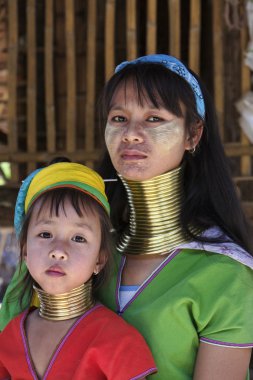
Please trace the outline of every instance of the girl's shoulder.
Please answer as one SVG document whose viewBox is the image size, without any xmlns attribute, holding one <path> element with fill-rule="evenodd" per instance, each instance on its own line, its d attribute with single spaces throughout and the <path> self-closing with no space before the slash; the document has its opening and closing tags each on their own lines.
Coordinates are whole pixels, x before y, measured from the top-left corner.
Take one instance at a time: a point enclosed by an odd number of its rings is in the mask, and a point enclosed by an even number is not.
<svg viewBox="0 0 253 380">
<path fill-rule="evenodd" d="M 31 310 L 30 308 L 28 309 L 27 309 L 22 312 L 14 317 L 9 322 L 1 332 L 1 334 L 6 331 L 8 330 L 20 328 L 20 325 L 22 325 L 24 320 L 25 320 L 28 314 Z"/>
</svg>

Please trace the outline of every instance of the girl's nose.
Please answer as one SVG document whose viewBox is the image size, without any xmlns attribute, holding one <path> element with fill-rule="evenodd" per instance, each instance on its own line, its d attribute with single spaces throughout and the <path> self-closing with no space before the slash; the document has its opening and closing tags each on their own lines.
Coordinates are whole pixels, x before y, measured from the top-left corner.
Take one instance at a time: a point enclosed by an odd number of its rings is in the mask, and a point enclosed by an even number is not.
<svg viewBox="0 0 253 380">
<path fill-rule="evenodd" d="M 122 137 L 122 141 L 124 142 L 139 143 L 143 142 L 143 138 L 141 129 L 143 128 L 137 123 L 131 122 L 126 128 Z"/>
<path fill-rule="evenodd" d="M 65 261 L 67 258 L 67 254 L 64 250 L 60 249 L 55 249 L 49 252 L 49 257 L 54 260 Z"/>
</svg>

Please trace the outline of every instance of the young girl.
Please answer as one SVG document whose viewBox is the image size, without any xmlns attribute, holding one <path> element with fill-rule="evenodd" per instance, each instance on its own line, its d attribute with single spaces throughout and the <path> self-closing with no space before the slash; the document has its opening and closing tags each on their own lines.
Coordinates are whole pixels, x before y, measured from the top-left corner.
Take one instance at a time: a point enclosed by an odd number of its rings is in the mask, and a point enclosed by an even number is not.
<svg viewBox="0 0 253 380">
<path fill-rule="evenodd" d="M 23 269 L 24 277 L 13 295 L 20 298 L 20 308 L 31 302 L 31 296 L 34 290 L 40 301 L 39 308 L 31 307 L 11 321 L 0 335 L 0 379 L 62 379 L 116 380 L 143 379 L 147 375 L 156 371 L 152 356 L 144 340 L 138 332 L 115 314 L 94 300 L 92 291 L 105 279 L 111 259 L 111 251 L 109 205 L 105 194 L 103 181 L 97 173 L 83 165 L 67 162 L 53 164 L 34 172 L 24 181 L 18 196 L 15 212 L 15 226 L 20 239 L 21 259 L 25 261 L 28 271 Z"/>
<path fill-rule="evenodd" d="M 199 80 L 182 62 L 171 56 L 155 54 L 142 57 L 120 64 L 106 85 L 101 101 L 102 119 L 104 127 L 107 150 L 100 172 L 104 178 L 116 178 L 116 182 L 109 183 L 107 192 L 111 208 L 111 219 L 118 235 L 117 250 L 118 267 L 112 280 L 99 291 L 100 300 L 132 324 L 143 334 L 152 350 L 158 367 L 157 379 L 190 380 L 246 380 L 253 342 L 253 271 L 252 246 L 249 227 L 245 221 L 228 168 L 219 134 L 213 103 Z"/>
</svg>

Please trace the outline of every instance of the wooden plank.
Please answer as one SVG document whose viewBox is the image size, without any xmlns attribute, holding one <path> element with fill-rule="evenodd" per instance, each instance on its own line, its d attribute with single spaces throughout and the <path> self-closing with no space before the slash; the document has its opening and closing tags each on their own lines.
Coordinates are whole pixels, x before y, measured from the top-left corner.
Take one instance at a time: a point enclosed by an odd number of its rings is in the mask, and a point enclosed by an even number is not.
<svg viewBox="0 0 253 380">
<path fill-rule="evenodd" d="M 71 160 L 81 162 L 87 161 L 92 163 L 100 158 L 102 153 L 103 153 L 101 149 L 94 149 L 91 151 L 80 149 L 73 152 L 69 152 L 66 150 L 60 150 L 55 153 L 50 153 L 46 151 L 42 152 L 36 152 L 32 153 L 28 152 L 0 152 L 0 161 L 5 161 L 13 163 L 26 163 L 29 161 L 34 163 L 39 162 L 47 162 L 57 156 L 68 156 Z"/>
<path fill-rule="evenodd" d="M 127 31 L 126 29 L 127 50 L 127 60 L 132 60 L 136 58 L 137 54 L 137 45 L 136 16 L 136 0 L 127 0 L 126 7 L 126 25 Z"/>
<path fill-rule="evenodd" d="M 29 153 L 34 153 L 37 147 L 36 140 L 37 133 L 36 112 L 36 105 L 37 91 L 36 87 L 37 83 L 36 72 L 36 0 L 27 0 L 27 148 Z M 28 164 L 28 170 L 29 172 L 35 169 L 35 164 L 29 161 Z"/>
<path fill-rule="evenodd" d="M 190 5 L 190 16 L 189 39 L 189 67 L 198 74 L 199 74 L 200 70 L 200 45 L 201 23 L 201 1 L 199 0 L 191 0 Z"/>
<path fill-rule="evenodd" d="M 75 37 L 75 0 L 65 0 L 66 37 L 66 57 L 67 91 L 67 98 L 66 131 L 66 146 L 68 152 L 74 152 L 76 148 L 76 127 L 77 129 L 76 120 L 76 60 Z"/>
<path fill-rule="evenodd" d="M 241 177 L 233 177 L 233 181 L 236 183 L 242 183 L 249 182 L 253 182 L 253 177 L 251 176 L 243 176 Z"/>
<path fill-rule="evenodd" d="M 115 0 L 106 0 L 105 11 L 105 76 L 106 82 L 114 72 L 115 64 L 115 39 L 114 41 L 115 35 Z"/>
<path fill-rule="evenodd" d="M 250 89 L 251 77 L 251 73 L 249 67 L 244 64 L 244 55 L 248 40 L 248 36 L 246 27 L 245 27 L 241 29 L 241 59 L 242 63 L 241 68 L 242 66 L 241 77 L 241 89 L 242 95 L 251 90 Z M 251 157 L 249 156 L 242 156 L 241 159 L 241 175 L 247 175 L 245 176 L 252 174 L 251 161 Z M 241 129 L 241 141 L 242 145 L 250 145 L 249 139 L 247 137 L 243 131 Z"/>
<path fill-rule="evenodd" d="M 226 143 L 224 147 L 225 149 L 226 155 L 230 157 L 239 157 L 245 155 L 253 155 L 253 145 L 243 145 L 240 143 Z"/>
<path fill-rule="evenodd" d="M 78 157 L 79 160 L 98 160 L 102 152 L 100 149 L 94 149 L 90 151 L 81 149 L 74 152 L 70 153 L 66 150 L 60 150 L 56 153 L 42 152 L 28 153 L 30 152 L 18 152 L 20 151 L 13 152 L 5 150 L 0 150 L 0 161 L 6 161 L 14 163 L 17 162 L 27 162 L 30 160 L 34 162 L 45 161 L 56 156 L 62 155 L 72 157 Z M 226 143 L 225 148 L 226 155 L 229 157 L 240 157 L 243 155 L 253 155 L 253 145 L 242 145 L 239 143 Z"/>
<path fill-rule="evenodd" d="M 18 148 L 17 118 L 17 73 L 18 51 L 18 21 L 17 4 L 17 0 L 12 0 L 7 3 L 8 5 L 8 62 L 7 66 L 8 70 L 8 87 L 9 99 L 12 99 L 8 104 L 8 147 L 10 154 L 14 154 Z M 18 166 L 16 163 L 12 163 L 11 168 L 12 181 L 18 181 Z"/>
<path fill-rule="evenodd" d="M 148 0 L 147 9 L 147 36 L 147 40 L 146 53 L 148 54 L 152 54 L 156 53 L 156 49 L 157 43 L 156 44 L 157 32 L 157 1 L 155 0 Z"/>
<path fill-rule="evenodd" d="M 86 95 L 85 120 L 85 151 L 90 152 L 94 150 L 95 144 L 95 130 L 95 110 L 96 84 L 96 22 L 97 18 L 96 14 L 97 10 L 97 5 L 96 0 L 88 0 L 87 32 L 87 40 L 86 44 L 87 48 L 86 79 L 87 88 Z M 86 164 L 92 167 L 92 162 L 88 162 Z"/>
<path fill-rule="evenodd" d="M 180 17 L 181 7 L 181 1 L 179 0 L 168 0 L 169 22 L 169 51 L 171 55 L 175 56 L 180 59 L 181 53 L 181 21 Z"/>
<path fill-rule="evenodd" d="M 54 21 L 54 0 L 46 0 L 45 5 L 45 98 L 46 128 L 47 134 L 46 138 L 47 144 L 47 148 L 48 152 L 55 152 L 56 148 L 56 134 L 55 111 L 54 86 L 54 43 L 53 45 L 54 37 L 54 31 L 53 27 Z"/>
<path fill-rule="evenodd" d="M 213 59 L 214 75 L 214 97 L 215 103 L 218 119 L 220 129 L 220 133 L 222 141 L 224 141 L 224 83 L 223 78 L 224 78 L 223 55 L 223 40 L 222 36 L 223 18 L 223 2 L 219 0 L 213 0 L 213 17 L 212 21 L 213 39 L 213 49 L 214 55 Z"/>
</svg>

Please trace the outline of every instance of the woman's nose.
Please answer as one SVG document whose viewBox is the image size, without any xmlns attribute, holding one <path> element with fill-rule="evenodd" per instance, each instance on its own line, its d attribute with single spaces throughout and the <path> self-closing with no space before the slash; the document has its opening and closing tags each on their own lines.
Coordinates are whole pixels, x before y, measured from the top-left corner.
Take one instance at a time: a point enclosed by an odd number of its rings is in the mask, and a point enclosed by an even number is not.
<svg viewBox="0 0 253 380">
<path fill-rule="evenodd" d="M 53 250 L 49 252 L 49 257 L 54 260 L 65 261 L 67 258 L 67 254 L 64 250 L 60 249 L 53 249 Z"/>
<path fill-rule="evenodd" d="M 122 137 L 122 141 L 124 142 L 139 143 L 143 142 L 142 129 L 142 128 L 138 123 L 134 122 L 131 122 L 126 128 Z"/>
</svg>

